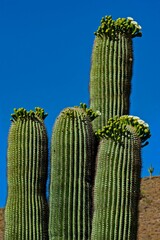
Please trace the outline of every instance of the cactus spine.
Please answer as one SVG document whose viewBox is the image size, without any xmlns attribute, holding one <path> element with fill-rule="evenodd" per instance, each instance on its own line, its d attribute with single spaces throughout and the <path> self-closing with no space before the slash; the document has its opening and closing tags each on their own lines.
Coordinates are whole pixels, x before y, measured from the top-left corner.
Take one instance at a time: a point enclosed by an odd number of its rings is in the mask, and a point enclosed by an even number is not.
<svg viewBox="0 0 160 240">
<path fill-rule="evenodd" d="M 89 239 L 91 231 L 91 222 L 92 200 L 92 170 L 94 163 L 94 134 L 90 120 L 83 108 L 73 107 L 75 108 L 67 108 L 62 111 L 56 121 L 53 129 L 51 147 L 51 170 L 50 193 L 50 205 L 49 228 L 49 237 L 51 240 L 55 239 L 64 240 L 68 239 L 73 240 L 84 240 Z"/>
<path fill-rule="evenodd" d="M 137 36 L 141 36 L 140 30 L 140 26 L 135 22 L 130 19 L 120 18 L 114 21 L 111 16 L 107 16 L 106 18 L 102 18 L 100 27 L 98 29 L 95 33 L 96 37 L 95 38 L 92 54 L 91 68 L 90 75 L 90 107 L 95 110 L 99 110 L 101 113 L 101 117 L 96 119 L 93 123 L 94 130 L 100 129 L 107 124 L 108 119 L 115 116 L 119 116 L 129 114 L 129 107 L 130 103 L 129 100 L 131 89 L 132 66 L 133 62 L 132 42 L 132 38 Z"/>
<path fill-rule="evenodd" d="M 21 108 L 12 113 L 12 122 L 9 134 L 8 143 L 8 196 L 5 211 L 5 240 L 48 240 L 48 206 L 46 198 L 46 183 L 47 175 L 48 153 L 48 142 L 46 130 L 43 121 L 46 115 L 42 108 L 36 108 L 35 112 L 32 111 L 28 112 L 25 109 Z"/>
<path fill-rule="evenodd" d="M 101 132 L 103 137 L 106 132 L 106 137 L 100 143 L 96 160 L 97 164 L 95 181 L 94 192 L 94 211 L 92 227 L 92 240 L 102 239 L 103 240 L 137 240 L 138 212 L 138 207 L 140 188 L 141 166 L 141 144 L 146 141 L 147 138 L 151 136 L 147 125 L 138 123 L 141 121 L 131 117 L 124 116 L 119 119 L 110 120 L 109 125 L 106 129 Z"/>
</svg>

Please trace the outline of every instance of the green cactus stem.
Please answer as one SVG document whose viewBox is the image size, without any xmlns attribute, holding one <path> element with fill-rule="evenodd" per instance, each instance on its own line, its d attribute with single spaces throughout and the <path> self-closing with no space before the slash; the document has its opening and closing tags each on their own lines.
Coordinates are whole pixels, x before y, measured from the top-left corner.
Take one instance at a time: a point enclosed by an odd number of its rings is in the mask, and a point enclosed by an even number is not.
<svg viewBox="0 0 160 240">
<path fill-rule="evenodd" d="M 14 113 L 12 115 L 12 122 L 8 138 L 8 160 L 7 164 L 8 170 L 8 195 L 5 210 L 5 240 L 48 240 L 48 205 L 46 197 L 46 186 L 48 162 L 48 142 L 46 130 L 43 121 L 47 114 L 45 114 L 43 109 L 37 107 L 35 111 L 31 111 L 27 112 L 24 108 L 19 109 L 14 109 Z"/>
<path fill-rule="evenodd" d="M 148 169 L 149 175 L 150 173 L 150 178 L 152 178 L 152 175 L 154 171 L 154 169 L 151 164 L 150 167 Z"/>
<path fill-rule="evenodd" d="M 62 111 L 56 121 L 53 129 L 51 145 L 51 165 L 50 196 L 49 238 L 51 240 L 55 239 L 64 240 L 68 239 L 73 240 L 86 240 L 90 238 L 91 230 L 92 197 L 93 174 L 94 168 L 94 146 L 95 142 L 94 141 L 95 136 L 92 129 L 91 120 L 83 108 L 75 107 L 71 108 L 67 108 Z"/>
<path fill-rule="evenodd" d="M 122 117 L 108 120 L 108 127 L 97 133 L 100 137 L 101 140 L 99 145 L 96 162 L 96 172 L 94 190 L 94 208 L 91 239 L 95 240 L 99 239 L 104 240 L 137 240 L 138 214 L 138 207 L 140 191 L 141 167 L 141 148 L 142 142 L 145 142 L 150 135 L 149 126 L 145 122 L 134 116 L 122 116 Z"/>
<path fill-rule="evenodd" d="M 101 20 L 101 25 L 95 33 L 96 37 L 95 38 L 93 47 L 91 63 L 90 80 L 90 107 L 94 110 L 99 110 L 101 113 L 101 117 L 96 119 L 93 123 L 94 130 L 100 129 L 107 124 L 108 119 L 117 115 L 118 116 L 129 114 L 130 97 L 133 59 L 132 38 L 142 35 L 140 29 L 142 28 L 131 18 L 118 18 L 117 20 L 113 20 L 111 16 L 107 16 Z"/>
</svg>

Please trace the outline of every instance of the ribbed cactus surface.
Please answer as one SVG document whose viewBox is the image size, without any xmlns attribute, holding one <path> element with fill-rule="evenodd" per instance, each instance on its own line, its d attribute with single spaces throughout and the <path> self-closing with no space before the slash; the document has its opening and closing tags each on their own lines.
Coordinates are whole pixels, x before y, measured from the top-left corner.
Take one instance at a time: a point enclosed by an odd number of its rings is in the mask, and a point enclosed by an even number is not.
<svg viewBox="0 0 160 240">
<path fill-rule="evenodd" d="M 107 18 L 102 18 L 100 27 L 98 29 L 95 34 L 96 34 L 93 47 L 91 63 L 90 80 L 90 107 L 94 110 L 99 110 L 101 113 L 101 117 L 96 119 L 93 123 L 93 127 L 95 131 L 100 128 L 106 125 L 108 119 L 115 116 L 119 116 L 129 114 L 130 96 L 131 88 L 132 68 L 133 62 L 132 39 L 133 37 L 141 35 L 139 31 L 140 26 L 129 18 L 130 19 L 120 18 L 115 21 L 109 16 L 105 17 Z"/>
<path fill-rule="evenodd" d="M 92 235 L 91 239 L 95 240 L 99 239 L 104 240 L 137 240 L 138 212 L 138 208 L 140 188 L 141 166 L 141 144 L 151 135 L 147 124 L 137 118 L 124 116 L 119 118 L 111 119 L 108 127 L 101 132 L 103 137 L 106 131 L 106 138 L 102 139 L 100 143 L 97 155 L 97 162 L 94 192 L 94 210 L 92 228 Z"/>
<path fill-rule="evenodd" d="M 92 128 L 91 122 L 84 109 L 77 107 L 67 108 L 62 111 L 56 121 L 53 129 L 51 145 L 51 159 L 50 202 L 49 209 L 50 207 L 49 224 L 49 239 L 51 240 L 55 239 L 60 240 L 85 240 L 90 238 L 91 228 L 92 197 L 92 175 L 94 168 L 94 134 Z"/>
<path fill-rule="evenodd" d="M 96 239 L 107 240 L 136 240 L 137 234 L 137 221 L 138 205 L 137 199 L 139 195 L 140 181 L 141 160 L 140 153 L 140 146 L 139 139 L 135 136 L 137 135 L 132 133 L 131 138 L 124 137 L 124 145 L 117 143 L 113 140 L 109 139 L 102 140 L 101 145 L 100 143 L 97 159 L 98 163 L 94 191 L 94 213 L 92 229 L 92 240 L 98 240 Z"/>
<path fill-rule="evenodd" d="M 8 143 L 8 159 L 7 163 L 8 173 L 8 195 L 5 210 L 5 240 L 48 240 L 48 204 L 46 198 L 46 184 L 47 176 L 48 154 L 48 142 L 47 135 L 43 120 L 45 116 L 43 109 L 37 108 L 35 112 L 32 111 L 28 112 L 24 109 L 20 108 L 12 115 L 12 122 L 9 134 Z"/>
</svg>

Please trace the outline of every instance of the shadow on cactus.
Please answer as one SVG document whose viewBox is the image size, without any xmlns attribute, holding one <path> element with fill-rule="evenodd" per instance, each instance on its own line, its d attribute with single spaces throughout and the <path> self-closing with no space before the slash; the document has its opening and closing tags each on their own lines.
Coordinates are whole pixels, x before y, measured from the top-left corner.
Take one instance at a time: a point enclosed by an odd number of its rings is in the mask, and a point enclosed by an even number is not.
<svg viewBox="0 0 160 240">
<path fill-rule="evenodd" d="M 96 132 L 96 136 L 101 139 L 102 138 L 110 138 L 115 140 L 116 141 L 121 142 L 122 136 L 126 136 L 128 133 L 129 129 L 127 129 L 129 125 L 135 128 L 136 130 L 137 135 L 140 139 L 142 144 L 141 148 L 147 145 L 149 143 L 145 141 L 151 136 L 150 132 L 149 125 L 142 120 L 138 117 L 129 115 L 123 115 L 125 116 L 110 118 L 108 121 L 106 126 L 104 126 L 100 131 L 100 129 Z"/>
</svg>

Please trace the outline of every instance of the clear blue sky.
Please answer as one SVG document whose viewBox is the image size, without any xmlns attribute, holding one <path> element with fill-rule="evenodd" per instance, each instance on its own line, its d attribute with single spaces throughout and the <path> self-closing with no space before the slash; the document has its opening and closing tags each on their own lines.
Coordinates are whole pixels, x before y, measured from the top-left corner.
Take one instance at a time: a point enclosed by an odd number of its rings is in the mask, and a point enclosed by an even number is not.
<svg viewBox="0 0 160 240">
<path fill-rule="evenodd" d="M 7 194 L 7 163 L 6 159 L 7 149 L 7 141 L 10 124 L 10 115 L 13 111 L 13 108 L 23 107 L 29 110 L 37 106 L 43 107 L 49 114 L 45 121 L 47 128 L 49 139 L 50 139 L 52 127 L 55 119 L 62 109 L 68 106 L 79 105 L 80 102 L 89 102 L 89 94 L 88 90 L 91 55 L 94 37 L 93 33 L 99 25 L 102 16 L 111 15 L 115 19 L 119 17 L 133 17 L 142 27 L 143 37 L 133 39 L 134 45 L 134 65 L 132 83 L 131 106 L 130 114 L 138 116 L 144 120 L 150 125 L 152 136 L 150 139 L 150 144 L 142 150 L 143 165 L 142 172 L 142 177 L 149 176 L 148 167 L 152 164 L 155 169 L 154 175 L 160 175 L 160 76 L 159 72 L 160 66 L 160 50 L 159 46 L 160 32 L 159 18 L 160 6 L 160 1 L 156 0 L 149 1 L 143 0 L 139 1 L 99 0 L 82 0 L 80 1 L 66 0 L 57 1 L 51 0 L 42 1 L 0 0 L 0 106 L 0 207 L 5 206 Z"/>
</svg>

